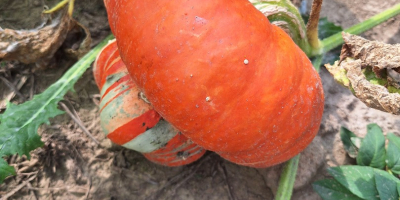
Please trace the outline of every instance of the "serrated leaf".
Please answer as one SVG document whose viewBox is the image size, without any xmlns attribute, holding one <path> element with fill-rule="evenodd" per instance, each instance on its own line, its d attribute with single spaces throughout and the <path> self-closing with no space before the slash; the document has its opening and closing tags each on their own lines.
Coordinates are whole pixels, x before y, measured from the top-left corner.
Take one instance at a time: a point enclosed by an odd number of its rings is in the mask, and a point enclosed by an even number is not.
<svg viewBox="0 0 400 200">
<path fill-rule="evenodd" d="M 377 169 L 374 169 L 375 181 L 379 195 L 380 200 L 381 199 L 390 200 L 397 200 L 399 199 L 399 195 L 397 191 L 397 185 L 400 181 L 397 179 L 392 175 L 385 171 Z"/>
<path fill-rule="evenodd" d="M 347 188 L 342 185 L 337 181 L 332 179 L 327 179 L 323 180 L 317 181 L 313 183 L 313 189 L 320 195 L 323 200 L 339 200 L 337 199 L 344 200 L 360 200 L 362 199 L 350 192 Z"/>
<path fill-rule="evenodd" d="M 356 159 L 358 165 L 365 166 L 370 166 L 375 168 L 382 169 L 385 167 L 386 152 L 385 147 L 385 138 L 381 129 L 377 124 L 370 124 L 368 125 L 367 126 L 367 134 L 363 140 L 357 156 Z"/>
<path fill-rule="evenodd" d="M 6 111 L 0 115 L 0 159 L 5 156 L 17 154 L 21 156 L 25 155 L 29 158 L 29 152 L 43 145 L 40 139 L 40 137 L 37 133 L 37 130 L 40 125 L 44 123 L 49 123 L 49 119 L 63 113 L 62 111 L 57 108 L 58 102 L 63 99 L 64 95 L 68 92 L 91 64 L 104 45 L 106 45 L 108 41 L 113 36 L 109 36 L 81 59 L 60 78 L 57 82 L 53 84 L 41 94 L 37 95 L 31 100 L 19 105 L 8 104 Z M 9 174 L 4 171 L 0 171 L 0 183 Z M 6 165 L 5 168 L 10 169 Z"/>
<path fill-rule="evenodd" d="M 351 138 L 357 138 L 357 136 L 352 132 L 346 128 L 345 127 L 341 127 L 340 131 L 340 135 L 344 148 L 348 154 L 351 158 L 356 158 L 358 153 L 358 149 L 354 143 L 353 143 Z"/>
<path fill-rule="evenodd" d="M 2 181 L 8 176 L 15 175 L 15 171 L 13 167 L 8 165 L 6 161 L 1 158 L 0 159 L 0 184 L 4 182 Z"/>
<path fill-rule="evenodd" d="M 387 159 L 387 166 L 393 173 L 400 174 L 400 138 L 392 133 L 388 133 L 387 137 L 389 141 L 388 143 L 386 161 Z"/>
<path fill-rule="evenodd" d="M 363 199 L 375 200 L 379 200 L 379 194 L 376 187 L 374 175 L 374 170 L 372 167 L 364 166 L 341 166 L 337 167 L 333 167 L 328 169 L 328 171 L 339 183 L 350 191 L 355 195 Z"/>
</svg>

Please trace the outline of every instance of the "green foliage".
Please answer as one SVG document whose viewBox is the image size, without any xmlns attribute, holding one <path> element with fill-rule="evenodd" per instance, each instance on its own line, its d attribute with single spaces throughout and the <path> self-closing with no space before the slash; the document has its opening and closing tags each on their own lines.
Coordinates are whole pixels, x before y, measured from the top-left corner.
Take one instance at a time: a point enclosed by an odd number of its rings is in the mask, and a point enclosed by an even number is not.
<svg viewBox="0 0 400 200">
<path fill-rule="evenodd" d="M 4 180 L 7 176 L 15 175 L 15 173 L 14 168 L 8 165 L 6 161 L 0 158 L 0 180 Z"/>
<path fill-rule="evenodd" d="M 374 178 L 374 173 L 373 168 L 369 167 L 361 166 L 339 166 L 341 167 L 336 167 L 328 169 L 328 171 L 334 178 L 338 182 L 349 190 L 353 194 L 363 199 L 374 199 L 379 200 L 378 196 L 378 192 Z"/>
<path fill-rule="evenodd" d="M 343 143 L 345 149 L 348 153 L 351 158 L 356 158 L 358 153 L 358 150 L 360 146 L 357 146 L 353 141 L 355 140 L 352 138 L 357 138 L 357 136 L 352 132 L 346 128 L 345 127 L 341 127 L 340 132 L 340 136 Z"/>
<path fill-rule="evenodd" d="M 348 200 L 363 199 L 373 200 L 386 199 L 399 199 L 399 195 L 397 190 L 400 180 L 396 178 L 386 171 L 366 166 L 342 166 L 338 167 L 331 167 L 328 171 L 333 177 L 335 179 L 327 179 L 318 181 L 313 184 L 314 190 L 325 200 L 350 199 Z"/>
<path fill-rule="evenodd" d="M 344 186 L 339 183 L 338 181 L 331 179 L 326 179 L 324 180 L 316 181 L 313 185 L 314 190 L 324 199 L 326 200 L 330 199 L 335 200 L 341 199 L 342 200 L 355 200 L 359 199 L 361 200 L 362 199 L 355 195 L 349 190 Z"/>
<path fill-rule="evenodd" d="M 343 28 L 340 26 L 338 26 L 328 20 L 327 17 L 324 17 L 319 20 L 318 28 L 319 36 L 320 39 L 324 39 L 335 34 L 343 31 Z"/>
<path fill-rule="evenodd" d="M 379 194 L 379 198 L 382 199 L 392 199 L 396 200 L 399 199 L 399 194 L 397 190 L 397 184 L 399 184 L 400 183 L 399 179 L 396 178 L 387 172 L 382 170 L 374 169 L 375 181 Z"/>
<path fill-rule="evenodd" d="M 81 59 L 60 78 L 57 82 L 53 84 L 41 94 L 37 95 L 31 100 L 19 105 L 8 104 L 5 112 L 0 115 L 0 182 L 1 184 L 6 177 L 15 173 L 14 169 L 7 164 L 2 158 L 6 156 L 17 154 L 21 156 L 25 155 L 30 158 L 29 152 L 43 145 L 40 137 L 37 133 L 37 130 L 40 125 L 44 123 L 49 123 L 49 119 L 63 113 L 62 111 L 57 108 L 58 102 L 63 99 L 64 95 L 71 90 L 76 82 L 82 75 L 94 60 L 97 55 L 103 46 L 107 44 L 108 40 L 113 38 L 109 36 L 101 43 L 92 50 Z"/>
<path fill-rule="evenodd" d="M 388 145 L 385 151 L 385 138 L 381 129 L 377 124 L 369 124 L 367 127 L 367 133 L 364 139 L 358 137 L 351 131 L 343 127 L 341 128 L 340 135 L 345 149 L 352 158 L 356 158 L 358 166 L 342 166 L 329 168 L 328 172 L 332 175 L 333 179 L 326 179 L 315 182 L 313 185 L 314 190 L 325 200 L 348 199 L 366 199 L 370 200 L 377 199 L 389 199 L 398 200 L 400 195 L 400 180 L 392 174 L 399 174 L 400 170 L 400 138 L 392 133 L 387 133 Z M 381 170 L 386 169 L 387 171 Z"/>
<path fill-rule="evenodd" d="M 387 137 L 389 141 L 388 143 L 387 152 L 387 166 L 389 170 L 396 174 L 400 174 L 400 138 L 396 136 L 392 133 L 388 133 Z"/>
<path fill-rule="evenodd" d="M 363 141 L 359 150 L 359 152 L 356 158 L 357 162 L 358 165 L 365 166 L 370 166 L 376 168 L 383 169 L 385 166 L 385 158 L 386 154 L 385 147 L 385 139 L 382 131 L 380 127 L 376 124 L 369 124 L 367 127 L 367 134 Z"/>
</svg>

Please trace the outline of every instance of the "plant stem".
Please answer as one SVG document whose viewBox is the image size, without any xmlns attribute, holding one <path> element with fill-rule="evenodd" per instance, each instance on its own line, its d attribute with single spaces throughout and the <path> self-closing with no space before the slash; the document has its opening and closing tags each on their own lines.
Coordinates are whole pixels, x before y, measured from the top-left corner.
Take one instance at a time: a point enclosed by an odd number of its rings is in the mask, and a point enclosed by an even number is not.
<svg viewBox="0 0 400 200">
<path fill-rule="evenodd" d="M 344 32 L 357 35 L 362 33 L 380 24 L 388 19 L 400 14 L 400 4 L 398 4 L 394 6 L 368 19 L 347 29 L 344 30 Z M 343 41 L 341 33 L 337 33 L 321 41 L 321 46 L 323 50 L 322 54 L 323 53 L 325 53 L 337 47 L 343 43 Z"/>
<path fill-rule="evenodd" d="M 281 174 L 280 182 L 279 183 L 278 190 L 275 199 L 278 200 L 290 200 L 292 195 L 293 189 L 294 184 L 298 166 L 299 161 L 300 157 L 300 154 L 299 154 L 287 162 Z"/>
<path fill-rule="evenodd" d="M 312 63 L 317 72 L 319 72 L 323 57 L 322 55 L 318 55 L 316 56 L 312 59 Z"/>
<path fill-rule="evenodd" d="M 320 13 L 323 0 L 313 0 L 311 11 L 308 23 L 307 24 L 307 37 L 312 48 L 314 49 L 318 49 L 320 46 L 320 42 L 318 36 L 318 26 Z"/>
</svg>

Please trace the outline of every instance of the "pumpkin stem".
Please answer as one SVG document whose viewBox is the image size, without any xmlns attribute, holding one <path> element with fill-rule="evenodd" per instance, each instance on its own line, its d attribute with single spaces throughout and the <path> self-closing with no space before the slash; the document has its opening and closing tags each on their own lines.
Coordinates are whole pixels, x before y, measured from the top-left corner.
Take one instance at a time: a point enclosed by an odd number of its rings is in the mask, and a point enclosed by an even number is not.
<svg viewBox="0 0 400 200">
<path fill-rule="evenodd" d="M 293 40 L 308 56 L 315 55 L 319 53 L 314 53 L 314 50 L 309 43 L 307 36 L 305 23 L 304 22 L 299 11 L 296 6 L 294 6 L 290 0 L 249 0 L 256 8 L 266 16 L 271 23 L 281 28 L 290 35 Z"/>
<path fill-rule="evenodd" d="M 310 15 L 309 20 L 307 24 L 307 37 L 310 44 L 313 49 L 319 49 L 320 47 L 320 42 L 318 36 L 318 26 L 321 8 L 323 0 L 314 0 L 312 4 L 311 12 Z"/>
</svg>

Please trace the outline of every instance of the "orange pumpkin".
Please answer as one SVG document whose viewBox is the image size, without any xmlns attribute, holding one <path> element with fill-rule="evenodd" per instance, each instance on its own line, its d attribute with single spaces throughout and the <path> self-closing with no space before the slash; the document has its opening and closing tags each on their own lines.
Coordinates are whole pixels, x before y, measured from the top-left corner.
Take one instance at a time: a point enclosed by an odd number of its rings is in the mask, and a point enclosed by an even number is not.
<svg viewBox="0 0 400 200">
<path fill-rule="evenodd" d="M 145 102 L 139 90 L 131 79 L 124 64 L 120 58 L 117 46 L 115 40 L 105 46 L 96 59 L 93 70 L 96 83 L 101 91 L 100 112 L 101 125 L 105 133 L 110 140 L 117 144 L 143 153 L 146 158 L 156 163 L 169 166 L 178 166 L 190 163 L 200 158 L 205 152 L 203 148 L 193 143 L 167 122 L 154 110 L 150 104 Z"/>
<path fill-rule="evenodd" d="M 322 85 L 318 74 L 307 57 L 285 32 L 276 26 L 270 24 L 266 17 L 255 8 L 246 0 L 159 0 L 147 1 L 105 0 L 110 26 L 116 38 L 122 59 L 134 81 L 145 94 L 158 113 L 194 142 L 221 155 L 228 160 L 243 165 L 257 167 L 266 167 L 286 161 L 300 152 L 310 143 L 317 133 L 322 116 L 324 101 Z"/>
</svg>

